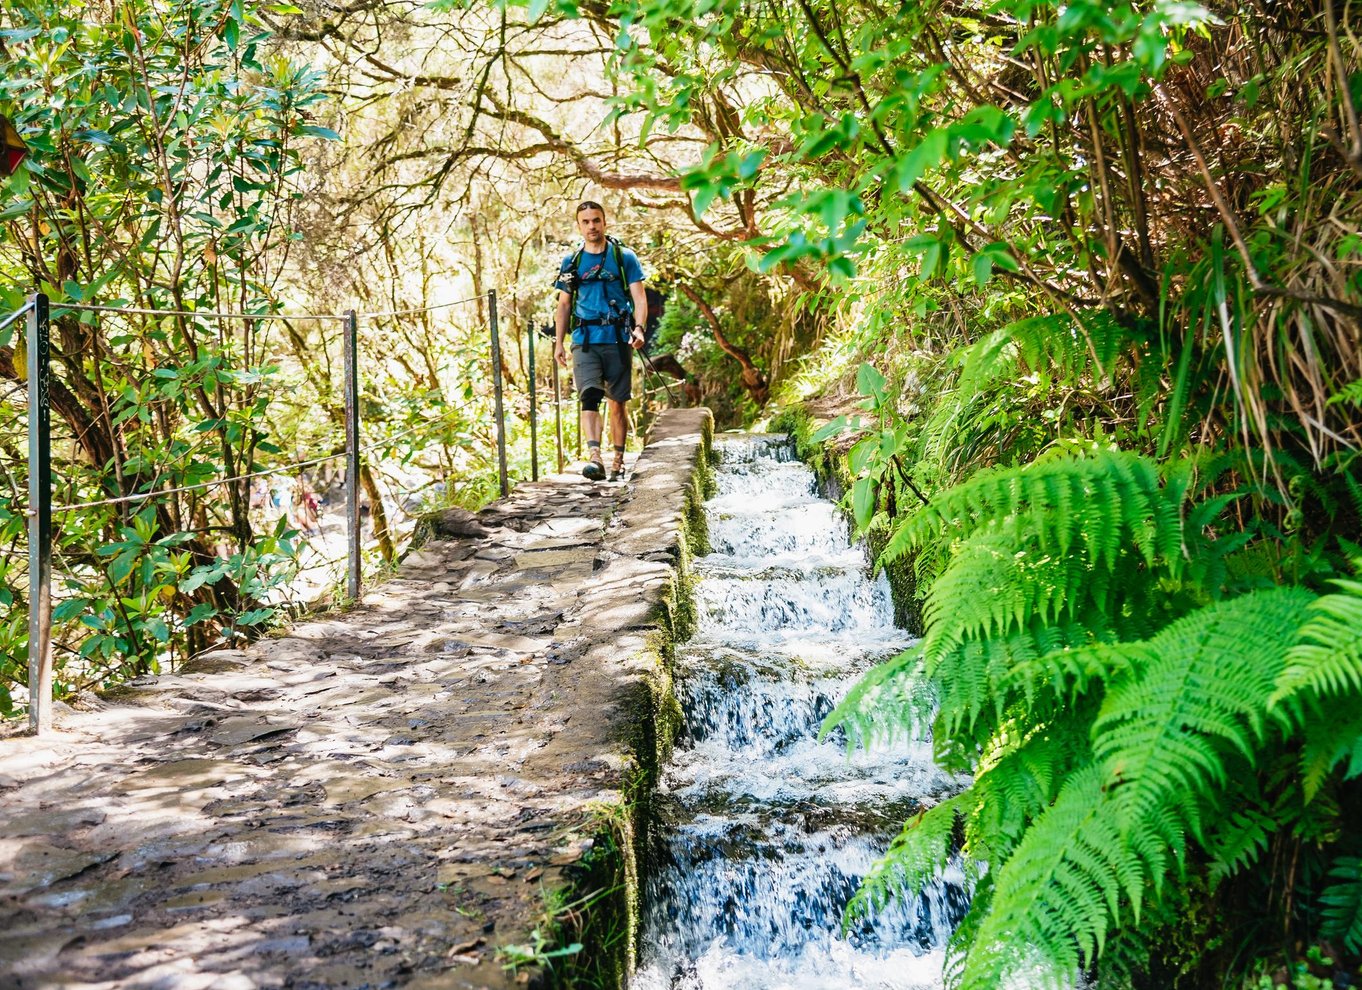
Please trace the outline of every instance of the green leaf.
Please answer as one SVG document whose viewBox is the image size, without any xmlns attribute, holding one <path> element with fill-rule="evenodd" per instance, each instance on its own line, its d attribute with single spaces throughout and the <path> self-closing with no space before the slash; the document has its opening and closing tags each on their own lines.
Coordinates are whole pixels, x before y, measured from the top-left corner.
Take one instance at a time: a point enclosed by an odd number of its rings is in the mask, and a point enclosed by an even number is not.
<svg viewBox="0 0 1362 990">
<path fill-rule="evenodd" d="M 306 124 L 297 126 L 293 132 L 296 136 L 305 136 L 316 137 L 332 141 L 337 141 L 341 140 L 341 135 L 336 131 L 332 129 L 315 125 Z"/>
<path fill-rule="evenodd" d="M 847 416 L 838 416 L 817 430 L 811 437 L 811 443 L 821 443 L 843 432 L 848 427 Z"/>
<path fill-rule="evenodd" d="M 992 254 L 983 250 L 973 257 L 973 270 L 976 283 L 981 287 L 987 284 L 991 277 L 994 260 Z"/>
<path fill-rule="evenodd" d="M 905 194 L 909 193 L 924 174 L 940 165 L 946 159 L 950 134 L 946 128 L 935 128 L 926 134 L 916 146 L 898 161 L 894 171 L 900 193 Z"/>
<path fill-rule="evenodd" d="M 1344 856 L 1339 857 L 1329 875 L 1329 879 L 1334 882 L 1321 893 L 1320 900 L 1324 907 L 1321 931 L 1322 936 L 1340 939 L 1347 950 L 1354 953 L 1362 952 L 1362 860 L 1357 857 Z"/>
<path fill-rule="evenodd" d="M 881 401 L 884 397 L 885 377 L 874 366 L 867 362 L 860 365 L 857 374 L 857 389 L 860 394 Z"/>
<path fill-rule="evenodd" d="M 209 603 L 199 603 L 184 617 L 183 624 L 186 628 L 195 625 L 208 619 L 217 614 L 217 610 L 213 604 Z"/>
<path fill-rule="evenodd" d="M 858 529 L 863 530 L 868 527 L 875 510 L 876 494 L 872 479 L 868 478 L 859 478 L 854 482 L 852 492 L 853 514 Z"/>
<path fill-rule="evenodd" d="M 82 599 L 69 599 L 58 603 L 53 607 L 52 618 L 54 622 L 64 622 L 78 617 L 87 612 L 89 606 L 88 602 Z"/>
</svg>

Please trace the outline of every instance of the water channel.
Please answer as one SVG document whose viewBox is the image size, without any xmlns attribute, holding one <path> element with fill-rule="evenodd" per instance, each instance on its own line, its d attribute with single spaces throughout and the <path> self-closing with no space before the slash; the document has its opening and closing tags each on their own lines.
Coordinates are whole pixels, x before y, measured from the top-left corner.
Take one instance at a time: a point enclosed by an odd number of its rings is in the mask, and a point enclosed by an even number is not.
<svg viewBox="0 0 1362 990">
<path fill-rule="evenodd" d="M 718 493 L 705 505 L 713 552 L 697 561 L 698 633 L 678 650 L 677 684 L 686 719 L 682 740 L 660 786 L 660 862 L 646 888 L 645 949 L 632 987 L 639 990 L 913 990 L 942 986 L 943 945 L 968 903 L 963 877 L 951 875 L 913 901 L 893 904 L 842 934 L 843 911 L 858 885 L 906 818 L 961 786 L 934 768 L 925 739 L 849 753 L 842 739 L 817 740 L 821 722 L 866 669 L 908 647 L 912 639 L 894 625 L 888 584 L 870 579 L 866 550 L 849 542 L 846 522 L 832 502 L 820 496 L 814 474 L 779 437 L 719 437 Z"/>
</svg>

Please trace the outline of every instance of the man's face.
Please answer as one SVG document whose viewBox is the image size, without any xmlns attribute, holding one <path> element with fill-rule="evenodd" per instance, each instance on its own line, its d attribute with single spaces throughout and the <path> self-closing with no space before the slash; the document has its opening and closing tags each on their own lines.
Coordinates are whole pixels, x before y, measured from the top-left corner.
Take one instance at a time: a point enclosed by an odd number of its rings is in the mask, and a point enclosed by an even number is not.
<svg viewBox="0 0 1362 990">
<path fill-rule="evenodd" d="M 577 214 L 577 221 L 580 233 L 585 241 L 589 244 L 598 244 L 605 238 L 606 223 L 604 215 L 600 210 L 588 209 Z"/>
</svg>

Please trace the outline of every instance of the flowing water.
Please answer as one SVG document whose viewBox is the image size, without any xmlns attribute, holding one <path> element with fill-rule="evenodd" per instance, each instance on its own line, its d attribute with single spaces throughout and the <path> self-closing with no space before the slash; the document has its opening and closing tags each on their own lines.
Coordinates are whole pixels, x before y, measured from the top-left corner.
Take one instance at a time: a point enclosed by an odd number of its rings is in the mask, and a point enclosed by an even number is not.
<svg viewBox="0 0 1362 990">
<path fill-rule="evenodd" d="M 718 494 L 706 504 L 713 553 L 696 562 L 699 632 L 678 650 L 677 688 L 686 717 L 682 741 L 659 787 L 661 861 L 648 884 L 643 955 L 634 990 L 911 990 L 941 987 L 942 947 L 969 901 L 963 876 L 948 876 L 917 899 L 896 903 L 842 932 L 843 911 L 856 888 L 907 817 L 961 787 L 935 768 L 925 739 L 849 754 L 842 739 L 817 740 L 821 722 L 865 670 L 911 644 L 895 625 L 885 579 L 871 580 L 865 550 L 848 542 L 846 522 L 832 503 L 819 496 L 814 475 L 778 438 L 738 437 L 719 439 Z"/>
</svg>

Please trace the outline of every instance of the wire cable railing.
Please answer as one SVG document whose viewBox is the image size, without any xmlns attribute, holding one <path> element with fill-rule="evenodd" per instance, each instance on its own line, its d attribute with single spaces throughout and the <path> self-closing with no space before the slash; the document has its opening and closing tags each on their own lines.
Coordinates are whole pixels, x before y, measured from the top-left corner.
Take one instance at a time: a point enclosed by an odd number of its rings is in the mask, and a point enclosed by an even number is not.
<svg viewBox="0 0 1362 990">
<path fill-rule="evenodd" d="M 27 518 L 30 583 L 29 610 L 29 722 L 36 733 L 50 728 L 53 673 L 52 660 L 52 574 L 54 517 L 103 508 L 138 504 L 304 470 L 344 458 L 346 464 L 347 596 L 354 601 L 361 593 L 360 466 L 363 455 L 422 434 L 432 436 L 445 427 L 442 421 L 422 421 L 396 433 L 364 443 L 360 439 L 360 378 L 358 347 L 360 322 L 398 318 L 485 302 L 492 375 L 498 481 L 502 496 L 509 493 L 501 348 L 496 290 L 484 294 L 420 307 L 372 311 L 348 310 L 343 313 L 269 311 L 249 312 L 171 308 L 77 301 L 52 303 L 44 294 L 32 295 L 21 308 L 0 318 L 1 330 L 27 317 L 26 334 L 29 448 L 29 498 L 23 513 Z M 340 451 L 220 478 L 65 504 L 54 504 L 51 441 L 51 320 L 53 311 L 213 320 L 335 321 L 343 324 L 345 448 Z M 537 445 L 537 425 L 531 422 L 532 445 Z"/>
<path fill-rule="evenodd" d="M 479 295 L 449 302 L 405 309 L 373 312 L 366 311 L 358 314 L 360 319 L 369 320 L 391 318 L 414 315 L 438 311 L 472 303 L 486 300 L 487 296 Z"/>
<path fill-rule="evenodd" d="M 352 452 L 347 449 L 335 453 L 271 468 L 193 484 L 71 504 L 54 504 L 50 510 L 56 515 L 77 511 L 128 504 L 196 491 L 208 490 L 230 484 L 278 475 L 295 473 L 304 469 L 351 456 Z M 358 448 L 353 453 L 360 454 L 384 447 L 398 440 L 403 439 L 423 430 L 429 424 L 420 424 L 383 439 L 371 442 Z M 16 511 L 26 515 L 36 511 L 29 507 L 16 507 Z M 439 430 L 426 430 L 427 437 Z"/>
<path fill-rule="evenodd" d="M 35 304 L 31 300 L 21 308 L 0 319 L 0 330 L 4 330 L 21 318 L 25 317 Z"/>
<path fill-rule="evenodd" d="M 280 313 L 256 313 L 133 307 L 109 304 L 57 303 L 52 306 L 52 311 L 63 311 L 109 313 L 150 316 L 176 316 L 211 319 L 256 321 L 261 320 L 316 321 L 344 321 L 350 318 L 350 314 Z"/>
<path fill-rule="evenodd" d="M 87 312 L 150 316 L 172 316 L 194 318 L 249 321 L 270 320 L 303 322 L 308 321 L 345 321 L 353 318 L 363 321 L 401 317 L 439 311 L 473 303 L 487 301 L 489 295 L 481 294 L 452 301 L 402 309 L 377 311 L 358 310 L 339 313 L 316 313 L 223 311 L 141 307 L 128 305 L 64 302 L 51 304 L 52 312 Z M 0 321 L 0 330 L 27 313 L 27 306 Z"/>
</svg>

